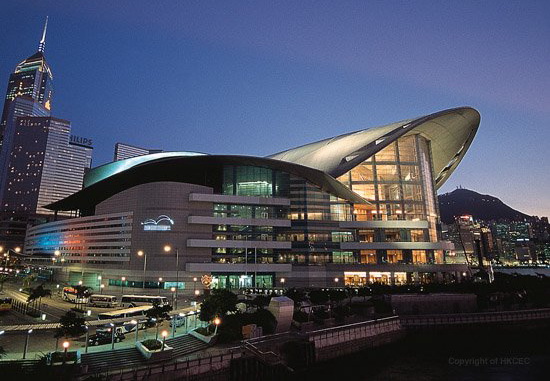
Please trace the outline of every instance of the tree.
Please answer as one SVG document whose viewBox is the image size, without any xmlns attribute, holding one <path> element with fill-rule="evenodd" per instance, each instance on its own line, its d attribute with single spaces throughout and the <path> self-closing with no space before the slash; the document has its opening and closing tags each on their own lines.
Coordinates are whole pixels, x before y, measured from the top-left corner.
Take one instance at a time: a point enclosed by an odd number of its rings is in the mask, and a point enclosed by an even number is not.
<svg viewBox="0 0 550 381">
<path fill-rule="evenodd" d="M 88 298 L 93 294 L 90 287 L 89 287 L 82 285 L 76 285 L 71 287 L 75 290 L 76 296 L 75 294 L 76 300 L 82 300 L 86 298 Z M 78 309 L 78 307 L 82 307 L 82 303 L 76 303 Z"/>
<path fill-rule="evenodd" d="M 313 290 L 309 292 L 309 298 L 312 304 L 316 305 L 325 304 L 329 301 L 329 296 L 328 292 L 320 290 Z"/>
<path fill-rule="evenodd" d="M 72 311 L 67 311 L 66 314 L 61 317 L 59 322 L 60 326 L 56 330 L 54 336 L 56 339 L 56 350 L 57 350 L 59 338 L 63 337 L 66 338 L 71 338 L 78 337 L 86 333 L 85 323 L 85 319 Z"/>
<path fill-rule="evenodd" d="M 271 300 L 271 296 L 261 295 L 257 295 L 254 299 L 249 302 L 251 306 L 255 307 L 259 309 L 263 309 L 268 306 L 269 306 Z"/>
<path fill-rule="evenodd" d="M 222 289 L 214 289 L 210 295 L 202 302 L 199 319 L 207 322 L 213 320 L 217 316 L 223 316 L 230 312 L 236 311 L 236 305 L 238 301 L 237 295 L 228 290 Z"/>
<path fill-rule="evenodd" d="M 73 311 L 68 311 L 59 319 L 60 326 L 56 329 L 55 337 L 78 337 L 82 335 L 86 332 L 85 325 L 85 319 Z"/>
<path fill-rule="evenodd" d="M 152 308 L 145 311 L 145 314 L 149 321 L 155 321 L 156 327 L 156 339 L 158 339 L 158 334 L 159 326 L 161 322 L 170 318 L 169 312 L 172 311 L 172 306 L 167 304 L 161 305 L 158 302 L 153 304 Z"/>
<path fill-rule="evenodd" d="M 38 300 L 38 311 L 40 311 L 42 297 L 50 296 L 51 298 L 51 290 L 47 289 L 44 288 L 43 283 L 35 288 L 30 288 L 30 293 L 27 299 L 27 303 L 32 303 L 30 302 L 36 303 Z"/>
<path fill-rule="evenodd" d="M 2 274 L 1 276 L 0 274 L 0 292 L 2 292 L 4 287 L 4 283 L 10 279 L 11 278 L 10 276 L 6 274 Z"/>
</svg>

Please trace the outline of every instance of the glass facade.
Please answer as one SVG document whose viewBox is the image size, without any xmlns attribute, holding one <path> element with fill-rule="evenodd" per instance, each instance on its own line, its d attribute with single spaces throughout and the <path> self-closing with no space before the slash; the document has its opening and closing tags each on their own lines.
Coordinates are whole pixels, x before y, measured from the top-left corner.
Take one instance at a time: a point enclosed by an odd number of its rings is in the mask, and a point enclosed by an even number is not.
<svg viewBox="0 0 550 381">
<path fill-rule="evenodd" d="M 337 179 L 370 202 L 373 206 L 355 205 L 353 212 L 357 221 L 428 221 L 428 229 L 390 228 L 358 229 L 358 242 L 437 242 L 441 239 L 438 230 L 438 214 L 434 184 L 432 176 L 430 146 L 429 142 L 420 135 L 409 135 L 392 142 L 373 156 Z M 442 251 L 424 250 L 361 250 L 359 257 L 360 263 L 444 263 Z"/>
</svg>

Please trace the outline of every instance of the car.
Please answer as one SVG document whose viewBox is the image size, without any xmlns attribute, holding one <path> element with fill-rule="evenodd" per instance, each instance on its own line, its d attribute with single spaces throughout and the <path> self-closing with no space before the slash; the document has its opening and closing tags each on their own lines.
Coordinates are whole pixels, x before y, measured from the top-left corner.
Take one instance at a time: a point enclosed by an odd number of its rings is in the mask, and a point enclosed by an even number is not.
<svg viewBox="0 0 550 381">
<path fill-rule="evenodd" d="M 113 338 L 111 332 L 99 331 L 95 334 L 91 335 L 88 340 L 88 345 L 94 346 L 112 343 Z M 120 332 L 115 332 L 114 341 L 116 343 L 121 341 L 125 339 L 125 335 Z"/>
<path fill-rule="evenodd" d="M 183 316 L 176 315 L 175 317 L 170 320 L 170 327 L 173 327 L 174 323 L 176 327 L 180 327 L 184 325 L 185 325 L 186 319 L 186 318 L 187 317 Z"/>
</svg>

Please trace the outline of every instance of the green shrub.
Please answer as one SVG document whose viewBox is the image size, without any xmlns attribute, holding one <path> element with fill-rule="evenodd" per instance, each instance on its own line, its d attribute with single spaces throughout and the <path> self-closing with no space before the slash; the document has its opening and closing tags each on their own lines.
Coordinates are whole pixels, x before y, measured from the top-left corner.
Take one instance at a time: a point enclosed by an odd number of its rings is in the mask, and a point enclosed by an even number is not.
<svg viewBox="0 0 550 381">
<path fill-rule="evenodd" d="M 302 323 L 308 322 L 309 318 L 308 314 L 301 310 L 295 310 L 293 316 L 293 320 L 297 322 Z"/>
<path fill-rule="evenodd" d="M 154 339 L 148 339 L 141 342 L 141 344 L 147 348 L 149 350 L 158 350 L 162 348 L 162 342 L 158 340 Z"/>
</svg>

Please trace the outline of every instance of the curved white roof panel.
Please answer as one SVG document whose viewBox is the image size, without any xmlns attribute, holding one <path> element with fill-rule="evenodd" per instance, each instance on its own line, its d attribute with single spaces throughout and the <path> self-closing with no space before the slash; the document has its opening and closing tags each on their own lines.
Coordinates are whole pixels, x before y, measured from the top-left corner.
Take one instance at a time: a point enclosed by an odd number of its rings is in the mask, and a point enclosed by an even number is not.
<svg viewBox="0 0 550 381">
<path fill-rule="evenodd" d="M 379 127 L 359 131 L 327 139 L 285 151 L 269 156 L 269 158 L 298 164 L 321 170 L 336 178 L 345 173 L 379 151 L 398 138 L 405 135 L 420 134 L 431 142 L 434 176 L 437 188 L 441 187 L 461 160 L 473 140 L 480 123 L 480 115 L 478 111 L 470 107 L 459 108 L 446 110 L 422 117 L 403 121 Z"/>
</svg>

